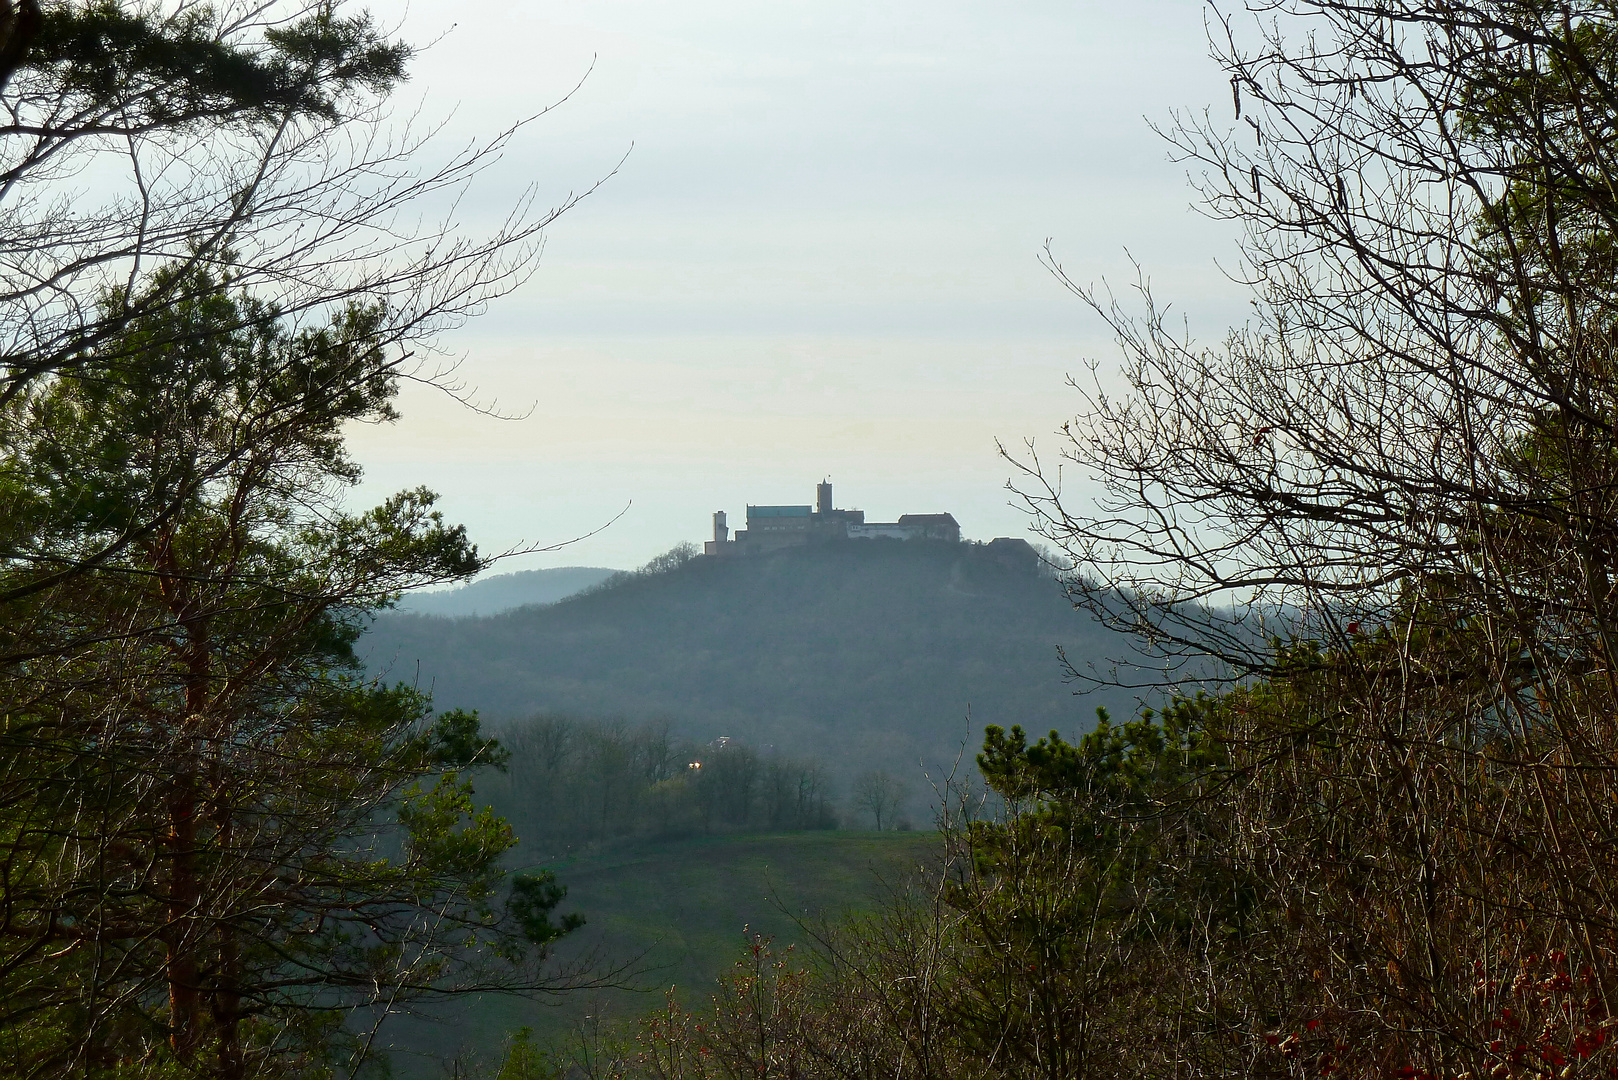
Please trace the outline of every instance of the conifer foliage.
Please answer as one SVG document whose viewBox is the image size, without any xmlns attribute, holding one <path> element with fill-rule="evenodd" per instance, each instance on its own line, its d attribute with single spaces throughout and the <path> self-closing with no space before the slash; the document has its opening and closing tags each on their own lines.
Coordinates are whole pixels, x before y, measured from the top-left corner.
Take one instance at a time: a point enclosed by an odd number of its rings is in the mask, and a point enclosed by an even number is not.
<svg viewBox="0 0 1618 1080">
<path fill-rule="evenodd" d="M 261 1076 L 355 1074 L 375 1063 L 375 1027 L 389 1014 L 458 990 L 552 992 L 571 978 L 547 966 L 548 944 L 579 921 L 552 917 L 566 890 L 544 874 L 507 877 L 511 827 L 474 801 L 473 772 L 504 762 L 471 713 L 435 713 L 419 691 L 363 680 L 351 649 L 369 614 L 411 587 L 465 578 L 487 564 L 461 528 L 445 523 L 426 489 L 405 490 L 366 512 L 346 508 L 360 470 L 343 449 L 347 425 L 390 421 L 401 378 L 434 376 L 408 364 L 409 351 L 525 273 L 539 219 L 518 212 L 504 232 L 478 239 L 412 226 L 399 216 L 425 195 L 471 180 L 490 149 L 476 146 L 437 170 L 418 171 L 421 142 L 388 127 L 385 96 L 403 80 L 410 49 L 336 4 L 20 3 L 0 5 L 0 711 L 0 1070 L 19 1076 Z M 95 166 L 87 196 L 69 201 L 61 181 Z"/>
<path fill-rule="evenodd" d="M 277 1058 L 318 1063 L 354 1006 L 387 1007 L 467 986 L 537 990 L 555 985 L 533 963 L 562 928 L 547 918 L 562 894 L 542 879 L 519 880 L 507 909 L 502 855 L 516 842 L 507 824 L 475 806 L 465 769 L 500 762 L 470 714 L 432 715 L 419 692 L 362 682 L 351 649 L 364 613 L 405 587 L 464 576 L 482 565 L 461 529 L 444 524 L 427 491 L 409 491 L 362 515 L 341 511 L 334 497 L 357 473 L 340 446 L 342 424 L 386 416 L 396 380 L 367 333 L 376 313 L 353 307 L 321 329 L 289 333 L 275 309 L 216 282 L 211 296 L 132 323 L 116 347 L 147 362 L 98 370 L 87 364 L 14 401 L 7 467 L 13 522 L 74 520 L 81 531 L 124 519 L 155 490 L 184 493 L 157 529 L 67 585 L 12 603 L 13 616 L 47 641 L 73 640 L 72 650 L 40 650 L 9 678 L 0 790 L 5 825 L 1 962 L 8 1050 L 42 1072 L 165 1060 L 227 1076 L 259 1075 Z"/>
</svg>

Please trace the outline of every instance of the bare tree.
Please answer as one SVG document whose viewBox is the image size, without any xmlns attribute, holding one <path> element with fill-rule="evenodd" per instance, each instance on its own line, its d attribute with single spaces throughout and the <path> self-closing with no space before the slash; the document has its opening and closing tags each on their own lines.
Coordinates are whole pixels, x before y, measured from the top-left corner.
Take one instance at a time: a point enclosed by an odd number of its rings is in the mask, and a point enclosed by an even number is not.
<svg viewBox="0 0 1618 1080">
<path fill-rule="evenodd" d="M 1063 428 L 1061 456 L 1097 477 L 1106 491 L 1095 513 L 1064 503 L 1055 470 L 1024 457 L 1028 505 L 1051 540 L 1076 559 L 1074 595 L 1116 624 L 1173 652 L 1211 653 L 1241 671 L 1268 669 L 1268 632 L 1303 629 L 1341 643 L 1346 624 L 1381 625 L 1403 608 L 1409 581 L 1441 575 L 1494 594 L 1555 637 L 1568 618 L 1603 620 L 1606 599 L 1588 594 L 1593 569 L 1546 554 L 1529 568 L 1519 546 L 1537 523 L 1604 544 L 1608 477 L 1578 467 L 1605 461 L 1610 386 L 1601 371 L 1615 283 L 1602 254 L 1615 207 L 1610 190 L 1606 18 L 1599 5 L 1478 4 L 1445 6 L 1276 3 L 1255 8 L 1282 17 L 1253 25 L 1259 40 L 1245 46 L 1234 18 L 1218 22 L 1217 57 L 1231 75 L 1235 120 L 1183 117 L 1167 136 L 1203 173 L 1204 210 L 1245 227 L 1241 278 L 1254 287 L 1254 319 L 1216 348 L 1202 348 L 1170 327 L 1144 282 L 1139 320 L 1106 293 L 1068 282 L 1119 334 L 1129 393 L 1115 398 L 1089 383 L 1079 419 Z M 1557 463 L 1525 453 L 1524 440 L 1555 429 L 1577 457 Z"/>
<path fill-rule="evenodd" d="M 1284 1070 L 1304 1051 L 1322 1071 L 1478 1074 L 1528 1068 L 1605 1069 L 1604 1038 L 1539 1013 L 1605 1017 L 1618 980 L 1612 941 L 1614 851 L 1593 839 L 1614 834 L 1618 699 L 1614 668 L 1618 384 L 1612 363 L 1618 284 L 1612 256 L 1618 213 L 1618 36 L 1611 7 L 1592 3 L 1353 3 L 1276 1 L 1214 18 L 1215 54 L 1231 78 L 1230 111 L 1178 117 L 1167 137 L 1201 172 L 1203 210 L 1244 227 L 1239 279 L 1253 287 L 1253 320 L 1210 349 L 1171 325 L 1145 280 L 1138 287 L 1142 314 L 1050 267 L 1114 327 L 1125 354 L 1121 395 L 1085 382 L 1081 414 L 1061 430 L 1060 459 L 1099 480 L 1103 494 L 1093 507 L 1064 496 L 1058 465 L 1029 448 L 1020 485 L 1039 529 L 1073 558 L 1073 599 L 1158 651 L 1173 671 L 1236 685 L 1217 724 L 1232 756 L 1231 830 L 1220 854 L 1250 876 L 1273 921 L 1253 923 L 1247 988 L 1207 986 L 1207 1002 L 1248 999 L 1231 1039 L 1271 1037 L 1250 1068 Z M 1588 1000 L 1576 1007 L 1556 996 L 1575 977 Z"/>
<path fill-rule="evenodd" d="M 861 774 L 855 779 L 852 790 L 855 807 L 871 816 L 876 831 L 883 831 L 886 823 L 890 828 L 907 797 L 906 786 L 897 778 L 882 770 L 871 770 Z"/>
<path fill-rule="evenodd" d="M 542 229 L 582 195 L 547 210 L 534 207 L 532 190 L 491 233 L 477 237 L 455 228 L 453 208 L 528 120 L 423 166 L 435 153 L 435 131 L 412 131 L 387 109 L 388 94 L 403 80 L 411 48 L 386 36 L 369 16 L 314 2 L 201 4 L 180 0 L 168 5 L 31 4 L 3 12 L 27 38 L 0 102 L 0 365 L 0 441 L 25 437 L 31 397 L 52 378 L 93 362 L 102 368 L 141 364 L 142 354 L 118 354 L 130 322 L 202 298 L 187 291 L 197 282 L 228 278 L 236 287 L 273 300 L 291 323 L 319 325 L 350 303 L 369 304 L 379 315 L 367 332 L 397 374 L 460 392 L 447 363 L 432 361 L 435 339 L 531 273 Z M 196 488 L 233 465 L 229 459 L 199 463 L 199 476 L 169 478 L 126 518 L 93 521 L 9 514 L 0 534 L 0 602 L 22 599 L 101 566 L 152 534 Z M 9 621 L 0 656 L 15 661 L 64 643 L 25 635 Z M 62 182 L 77 175 L 94 179 L 69 198 Z M 198 271 L 152 276 L 160 266 Z"/>
</svg>

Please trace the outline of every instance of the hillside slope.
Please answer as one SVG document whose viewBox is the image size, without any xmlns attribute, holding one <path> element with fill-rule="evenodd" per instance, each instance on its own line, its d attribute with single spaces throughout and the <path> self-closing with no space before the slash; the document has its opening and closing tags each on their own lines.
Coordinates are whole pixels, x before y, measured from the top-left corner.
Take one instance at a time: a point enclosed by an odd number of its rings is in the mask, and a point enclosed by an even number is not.
<svg viewBox="0 0 1618 1080">
<path fill-rule="evenodd" d="M 588 567 L 559 567 L 493 575 L 456 588 L 408 594 L 396 608 L 399 613 L 456 617 L 478 615 L 492 615 L 527 605 L 554 603 L 599 584 L 619 571 L 606 568 Z"/>
<path fill-rule="evenodd" d="M 820 758 L 842 777 L 874 766 L 905 774 L 921 788 L 920 762 L 935 776 L 967 748 L 969 760 L 987 722 L 1070 732 L 1090 727 L 1096 704 L 1128 709 L 1124 695 L 1074 697 L 1056 657 L 1059 644 L 1079 662 L 1119 654 L 1123 645 L 1071 608 L 1045 569 L 976 544 L 873 542 L 788 550 L 768 557 L 727 560 L 698 558 L 654 574 L 627 575 L 561 603 L 480 618 L 381 617 L 360 645 L 373 669 L 432 689 L 439 708 L 479 708 L 494 723 L 549 712 L 594 718 L 667 719 L 684 735 L 703 740 L 724 736 Z"/>
</svg>

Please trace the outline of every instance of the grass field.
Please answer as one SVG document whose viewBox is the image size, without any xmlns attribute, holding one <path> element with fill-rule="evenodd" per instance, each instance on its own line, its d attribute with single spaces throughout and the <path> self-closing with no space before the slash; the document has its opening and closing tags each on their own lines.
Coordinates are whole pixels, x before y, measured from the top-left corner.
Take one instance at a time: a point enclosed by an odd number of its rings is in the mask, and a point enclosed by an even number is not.
<svg viewBox="0 0 1618 1080">
<path fill-rule="evenodd" d="M 569 995 L 550 1005 L 490 996 L 456 1009 L 437 1026 L 402 1025 L 394 1038 L 400 1076 L 444 1075 L 416 1055 L 424 1052 L 442 1059 L 466 1047 L 492 1052 L 508 1032 L 527 1026 L 543 1037 L 562 1035 L 589 1015 L 637 1016 L 659 1006 L 670 986 L 684 999 L 703 1000 L 717 977 L 734 963 L 752 932 L 768 935 L 780 946 L 804 941 L 797 921 L 868 909 L 880 898 L 884 882 L 897 882 L 938 850 L 934 833 L 805 832 L 785 834 L 708 837 L 656 845 L 639 845 L 550 865 L 570 892 L 560 911 L 584 914 L 588 924 L 567 941 L 558 958 L 565 960 L 596 949 L 608 963 L 634 962 L 638 989 Z"/>
</svg>

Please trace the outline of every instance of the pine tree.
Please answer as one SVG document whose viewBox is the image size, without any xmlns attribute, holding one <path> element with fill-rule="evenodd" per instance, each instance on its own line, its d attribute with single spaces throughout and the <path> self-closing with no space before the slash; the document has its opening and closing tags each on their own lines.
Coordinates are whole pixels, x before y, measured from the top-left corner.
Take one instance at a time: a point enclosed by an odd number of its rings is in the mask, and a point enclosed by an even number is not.
<svg viewBox="0 0 1618 1080">
<path fill-rule="evenodd" d="M 67 632 L 82 644 L 69 652 L 45 650 L 11 680 L 0 740 L 0 1035 L 30 1075 L 166 1062 L 231 1079 L 359 1053 L 350 1016 L 468 987 L 538 991 L 560 983 L 540 970 L 547 942 L 565 929 L 548 918 L 563 894 L 546 878 L 517 878 L 508 899 L 502 857 L 516 842 L 507 824 L 473 804 L 469 768 L 500 764 L 498 747 L 478 735 L 475 715 L 432 712 L 421 693 L 362 680 L 351 649 L 367 614 L 412 586 L 464 577 L 484 565 L 460 528 L 445 525 L 425 490 L 403 492 L 364 514 L 345 511 L 340 498 L 359 473 L 342 448 L 343 425 L 391 418 L 397 367 L 370 337 L 380 312 L 354 304 L 318 329 L 291 330 L 279 310 L 223 280 L 188 282 L 190 301 L 131 322 L 110 348 L 115 364 L 89 358 L 10 403 L 16 438 L 0 460 L 13 522 L 73 523 L 82 544 L 95 546 L 156 493 L 176 511 L 86 573 L 11 608 L 49 641 Z"/>
</svg>

